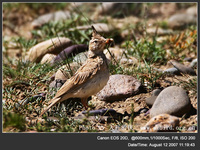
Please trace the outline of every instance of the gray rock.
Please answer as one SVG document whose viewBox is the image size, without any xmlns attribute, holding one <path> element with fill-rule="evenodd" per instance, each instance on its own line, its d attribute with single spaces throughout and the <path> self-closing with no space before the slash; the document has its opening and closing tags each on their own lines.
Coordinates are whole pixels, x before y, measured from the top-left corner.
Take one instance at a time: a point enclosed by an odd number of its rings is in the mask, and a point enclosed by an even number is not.
<svg viewBox="0 0 200 150">
<path fill-rule="evenodd" d="M 192 61 L 192 57 L 185 57 L 184 60 L 185 61 L 191 62 Z"/>
<path fill-rule="evenodd" d="M 186 11 L 186 13 L 194 16 L 197 16 L 197 6 L 191 6 L 193 7 L 189 7 Z"/>
<path fill-rule="evenodd" d="M 189 67 L 194 68 L 196 65 L 197 67 L 197 58 L 193 60 L 191 61 L 193 62 L 191 62 Z"/>
<path fill-rule="evenodd" d="M 147 105 L 150 107 L 153 105 L 157 97 L 158 96 L 153 96 L 149 97 L 145 99 Z"/>
<path fill-rule="evenodd" d="M 175 75 L 180 75 L 180 71 L 174 67 L 166 69 L 165 70 L 154 68 L 153 69 L 159 72 L 163 72 L 161 73 L 165 74 L 163 73 Z"/>
<path fill-rule="evenodd" d="M 186 92 L 186 91 L 179 87 L 174 86 L 170 86 L 165 89 L 159 94 L 154 103 L 150 112 L 150 116 L 153 117 L 160 114 L 164 114 L 164 113 L 180 117 L 186 113 L 187 113 L 190 111 L 191 107 L 191 103 L 189 98 Z"/>
<path fill-rule="evenodd" d="M 57 79 L 53 81 L 49 84 L 49 88 L 50 90 L 49 92 L 51 95 L 55 95 L 57 92 L 62 86 L 66 81 L 67 80 L 61 80 Z"/>
<path fill-rule="evenodd" d="M 143 108 L 139 110 L 139 114 L 145 113 L 150 110 L 146 108 Z"/>
<path fill-rule="evenodd" d="M 57 80 L 52 81 L 49 86 L 49 87 L 54 88 L 59 88 L 67 81 L 65 80 L 61 80 L 57 79 Z"/>
<path fill-rule="evenodd" d="M 152 91 L 152 96 L 158 96 L 160 94 L 161 90 L 162 89 L 156 89 Z"/>
<path fill-rule="evenodd" d="M 168 25 L 172 28 L 175 29 L 179 29 L 186 26 L 187 25 L 195 24 L 197 22 L 197 18 L 196 16 L 185 13 L 181 14 L 175 14 L 170 17 L 168 21 Z"/>
<path fill-rule="evenodd" d="M 73 62 L 74 61 L 78 63 L 82 64 L 87 60 L 88 56 L 87 57 L 88 52 L 83 52 L 78 54 L 73 58 Z"/>
<path fill-rule="evenodd" d="M 71 15 L 69 11 L 57 11 L 57 12 L 45 14 L 41 16 L 34 20 L 31 24 L 32 28 L 36 28 L 42 26 L 42 25 L 51 21 L 52 21 L 56 22 L 61 20 L 70 19 L 71 17 Z"/>
<path fill-rule="evenodd" d="M 157 97 L 161 91 L 161 89 L 156 89 L 152 91 L 152 96 L 150 97 L 145 99 L 147 105 L 151 107 L 154 103 Z"/>
<path fill-rule="evenodd" d="M 52 66 L 53 65 L 59 64 L 63 62 L 66 63 L 65 61 L 70 57 L 72 57 L 79 53 L 83 52 L 87 50 L 88 50 L 88 45 L 83 44 L 79 44 L 77 45 L 73 45 L 66 48 L 57 55 L 51 62 Z"/>
<path fill-rule="evenodd" d="M 141 92 L 141 87 L 142 87 L 140 82 L 133 77 L 132 76 L 124 75 L 111 75 L 109 79 L 106 86 L 99 92 L 97 94 L 97 98 L 104 101 L 111 102 L 121 100 L 128 97 L 135 95 Z"/>
<path fill-rule="evenodd" d="M 178 61 L 172 60 L 170 61 L 173 66 L 181 72 L 185 74 L 194 75 L 196 75 L 196 72 L 194 71 L 195 70 L 190 67 L 188 67 L 182 64 L 177 62 Z"/>
<path fill-rule="evenodd" d="M 177 69 L 173 67 L 174 68 L 169 68 L 163 71 L 163 73 L 170 73 L 176 75 L 180 75 L 180 71 Z"/>
</svg>

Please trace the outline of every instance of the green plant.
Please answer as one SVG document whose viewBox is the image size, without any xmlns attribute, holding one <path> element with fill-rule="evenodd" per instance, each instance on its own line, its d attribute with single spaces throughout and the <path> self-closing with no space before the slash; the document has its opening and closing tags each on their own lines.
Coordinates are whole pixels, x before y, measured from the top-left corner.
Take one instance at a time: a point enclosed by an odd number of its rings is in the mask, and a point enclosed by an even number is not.
<svg viewBox="0 0 200 150">
<path fill-rule="evenodd" d="M 175 78 L 178 80 L 172 84 L 174 85 L 179 86 L 180 86 L 187 91 L 191 91 L 191 95 L 196 96 L 197 94 L 197 76 L 193 77 L 189 77 L 187 80 L 183 80 L 179 78 Z"/>
<path fill-rule="evenodd" d="M 136 43 L 131 41 L 127 41 L 124 46 L 127 50 L 129 55 L 131 55 L 135 57 L 139 60 L 142 61 L 144 60 L 148 62 L 149 63 L 161 63 L 161 64 L 166 61 L 165 55 L 166 57 L 166 51 L 164 50 L 157 44 L 156 39 L 153 40 L 153 42 L 149 41 L 146 39 L 141 39 L 136 42 Z"/>
<path fill-rule="evenodd" d="M 44 39 L 48 39 L 54 37 L 60 36 L 69 37 L 74 43 L 75 44 L 79 44 L 88 43 L 91 32 L 90 30 L 79 30 L 75 28 L 78 26 L 83 25 L 87 25 L 88 23 L 86 19 L 79 15 L 74 15 L 76 16 L 72 16 L 71 19 L 68 19 L 64 21 L 54 22 L 50 21 L 52 22 L 47 23 L 41 27 L 32 31 L 32 33 L 35 38 Z"/>
<path fill-rule="evenodd" d="M 25 119 L 22 115 L 12 112 L 8 111 L 4 109 L 3 110 L 3 126 L 4 128 L 11 127 L 17 128 L 19 131 L 20 132 L 24 131 L 26 130 L 26 126 L 25 123 L 26 123 Z"/>
<path fill-rule="evenodd" d="M 141 85 L 145 85 L 147 89 L 151 91 L 152 90 L 156 88 L 159 84 L 158 83 L 159 79 L 162 79 L 163 75 L 163 73 L 158 71 L 154 69 L 153 65 L 149 64 L 144 60 L 144 65 L 139 64 L 137 67 L 133 67 L 131 72 L 133 73 L 133 77 L 134 76 L 143 84 Z"/>
</svg>

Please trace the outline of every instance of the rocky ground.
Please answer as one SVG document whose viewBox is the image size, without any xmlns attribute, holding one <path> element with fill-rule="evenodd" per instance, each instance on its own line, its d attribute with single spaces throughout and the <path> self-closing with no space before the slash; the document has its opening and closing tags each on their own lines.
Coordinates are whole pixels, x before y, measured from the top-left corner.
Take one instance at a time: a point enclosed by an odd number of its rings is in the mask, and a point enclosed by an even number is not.
<svg viewBox="0 0 200 150">
<path fill-rule="evenodd" d="M 105 3 L 101 4 L 97 3 L 64 3 L 55 5 L 47 4 L 11 4 L 5 3 L 3 6 L 3 102 L 3 131 L 6 132 L 157 132 L 161 131 L 170 132 L 197 132 L 197 23 L 197 8 L 195 3 L 177 3 L 131 4 Z M 111 76 L 108 83 L 104 89 L 89 99 L 89 110 L 85 111 L 81 104 L 79 99 L 68 100 L 51 109 L 43 118 L 38 118 L 42 108 L 47 106 L 47 103 L 68 78 L 70 78 L 87 58 L 88 41 L 90 40 L 91 30 L 89 24 L 93 24 L 99 33 L 108 38 L 113 38 L 116 43 L 104 51 L 109 62 Z M 154 127 L 172 127 L 177 128 L 174 130 L 169 129 L 163 130 L 152 129 Z M 151 129 L 142 129 L 142 127 L 149 128 Z"/>
</svg>

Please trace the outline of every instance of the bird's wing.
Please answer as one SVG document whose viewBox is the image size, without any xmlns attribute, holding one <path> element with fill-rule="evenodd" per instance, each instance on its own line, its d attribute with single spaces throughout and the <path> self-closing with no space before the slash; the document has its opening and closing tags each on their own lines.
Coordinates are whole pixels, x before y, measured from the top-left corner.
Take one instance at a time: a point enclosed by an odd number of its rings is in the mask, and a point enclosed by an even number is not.
<svg viewBox="0 0 200 150">
<path fill-rule="evenodd" d="M 70 79 L 65 82 L 65 83 L 56 94 L 55 97 L 61 97 L 63 95 L 73 91 L 78 88 L 82 84 L 86 82 L 95 75 L 100 68 L 100 67 L 103 63 L 103 59 L 98 57 L 91 59 L 87 59 L 87 60 L 77 71 Z"/>
</svg>

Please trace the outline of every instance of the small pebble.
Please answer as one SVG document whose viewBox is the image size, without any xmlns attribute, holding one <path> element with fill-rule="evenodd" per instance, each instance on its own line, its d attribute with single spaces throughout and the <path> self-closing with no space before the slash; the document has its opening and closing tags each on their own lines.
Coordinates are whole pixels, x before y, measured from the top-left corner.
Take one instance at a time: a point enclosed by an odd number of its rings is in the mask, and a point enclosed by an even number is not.
<svg viewBox="0 0 200 150">
<path fill-rule="evenodd" d="M 150 97 L 145 99 L 147 105 L 150 107 L 152 106 L 160 92 L 161 92 L 161 89 L 156 89 L 152 91 L 152 96 Z"/>
<path fill-rule="evenodd" d="M 62 80 L 58 79 L 53 81 L 52 81 L 49 86 L 49 87 L 54 88 L 60 88 L 66 81 L 67 80 Z"/>
<path fill-rule="evenodd" d="M 173 66 L 181 72 L 185 74 L 193 75 L 196 76 L 196 72 L 194 71 L 195 70 L 190 67 L 188 67 L 174 60 L 172 60 L 170 61 Z"/>
<path fill-rule="evenodd" d="M 174 68 L 169 68 L 165 70 L 164 69 L 163 73 L 170 73 L 176 75 L 180 75 L 180 71 L 178 69 Z"/>
</svg>

